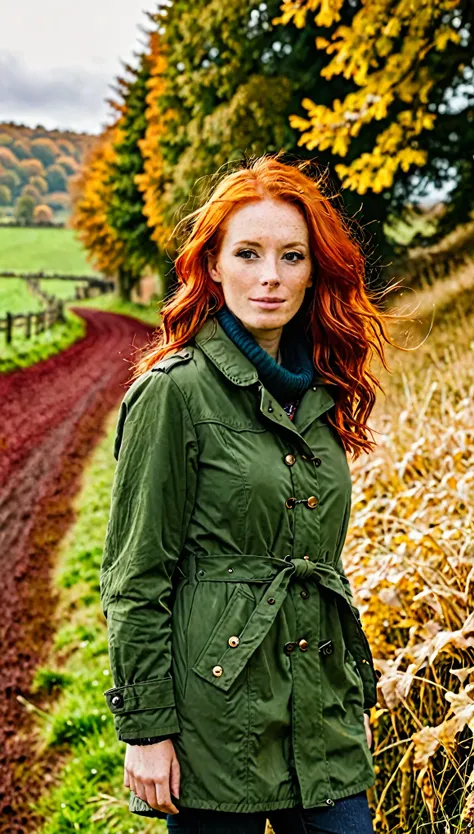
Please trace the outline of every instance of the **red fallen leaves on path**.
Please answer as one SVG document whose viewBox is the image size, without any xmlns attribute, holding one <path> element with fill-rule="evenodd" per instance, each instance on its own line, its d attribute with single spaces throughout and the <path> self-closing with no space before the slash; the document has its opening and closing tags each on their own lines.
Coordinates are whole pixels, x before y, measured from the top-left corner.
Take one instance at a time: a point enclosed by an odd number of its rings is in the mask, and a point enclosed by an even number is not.
<svg viewBox="0 0 474 834">
<path fill-rule="evenodd" d="M 56 599 L 50 581 L 57 546 L 73 520 L 72 501 L 80 486 L 80 476 L 87 457 L 102 435 L 105 418 L 126 392 L 134 350 L 148 341 L 152 328 L 132 318 L 85 308 L 74 308 L 87 322 L 87 335 L 62 353 L 23 370 L 0 376 L 0 560 L 2 580 L 0 584 L 0 774 L 0 834 L 24 834 L 35 829 L 36 820 L 27 804 L 40 793 L 52 762 L 34 762 L 31 739 L 31 719 L 17 695 L 39 705 L 38 699 L 28 689 L 35 670 L 46 658 L 53 634 Z"/>
</svg>

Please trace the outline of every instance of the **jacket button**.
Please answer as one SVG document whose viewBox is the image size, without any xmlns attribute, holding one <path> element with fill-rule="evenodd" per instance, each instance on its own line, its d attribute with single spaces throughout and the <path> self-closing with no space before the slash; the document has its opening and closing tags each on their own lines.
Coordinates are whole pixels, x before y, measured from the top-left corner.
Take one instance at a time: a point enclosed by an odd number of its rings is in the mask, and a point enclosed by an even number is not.
<svg viewBox="0 0 474 834">
<path fill-rule="evenodd" d="M 307 640 L 303 638 L 298 643 L 300 650 L 305 651 L 307 650 L 308 646 L 309 645 Z"/>
<path fill-rule="evenodd" d="M 267 602 L 270 604 L 275 604 L 275 598 L 271 597 L 267 599 Z"/>
<path fill-rule="evenodd" d="M 310 496 L 307 500 L 307 506 L 311 509 L 315 508 L 317 506 L 318 502 L 318 498 L 314 496 Z"/>
<path fill-rule="evenodd" d="M 111 702 L 112 706 L 116 707 L 120 707 L 123 706 L 123 698 L 121 694 L 116 694 L 111 698 Z"/>
<path fill-rule="evenodd" d="M 302 557 L 306 560 L 309 560 L 310 556 L 309 558 L 309 555 L 306 554 Z"/>
<path fill-rule="evenodd" d="M 335 803 L 334 802 L 332 799 L 329 798 L 325 800 L 326 804 L 330 806 L 334 806 Z"/>
<path fill-rule="evenodd" d="M 294 508 L 296 500 L 294 497 L 291 497 L 285 500 L 285 506 L 289 509 L 290 509 Z"/>
<path fill-rule="evenodd" d="M 240 642 L 240 638 L 237 636 L 231 636 L 228 641 L 229 646 L 233 647 L 237 647 L 238 646 Z"/>
<path fill-rule="evenodd" d="M 212 674 L 217 677 L 221 676 L 223 672 L 223 670 L 222 666 L 218 665 L 215 665 L 212 670 Z"/>
<path fill-rule="evenodd" d="M 291 654 L 296 647 L 297 647 L 297 643 L 295 642 L 290 642 L 292 641 L 285 643 L 284 647 L 284 651 L 287 655 Z"/>
<path fill-rule="evenodd" d="M 315 466 L 319 467 L 320 466 L 322 462 L 320 458 L 319 457 L 315 457 L 313 461 Z"/>
<path fill-rule="evenodd" d="M 285 463 L 289 466 L 293 466 L 296 461 L 296 457 L 292 454 L 287 454 L 284 459 Z"/>
<path fill-rule="evenodd" d="M 307 589 L 303 589 L 302 591 L 301 589 L 300 595 L 303 599 L 307 599 L 309 597 L 309 593 Z"/>
</svg>

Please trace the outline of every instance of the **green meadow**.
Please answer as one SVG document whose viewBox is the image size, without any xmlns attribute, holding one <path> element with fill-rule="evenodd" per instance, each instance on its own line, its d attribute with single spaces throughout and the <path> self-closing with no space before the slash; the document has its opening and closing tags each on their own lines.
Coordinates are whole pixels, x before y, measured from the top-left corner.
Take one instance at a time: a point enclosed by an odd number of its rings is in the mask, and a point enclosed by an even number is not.
<svg viewBox="0 0 474 834">
<path fill-rule="evenodd" d="M 121 301 L 114 292 L 86 300 L 75 301 L 75 289 L 78 282 L 52 278 L 44 278 L 38 283 L 43 291 L 65 301 L 66 323 L 57 325 L 26 340 L 23 325 L 14 327 L 12 344 L 6 345 L 4 333 L 0 331 L 0 374 L 26 367 L 60 352 L 85 335 L 86 329 L 84 321 L 70 310 L 71 306 L 85 306 L 136 317 L 148 323 L 156 325 L 158 320 L 157 304 L 146 305 Z M 73 230 L 54 228 L 49 229 L 13 228 L 0 226 L 0 271 L 15 271 L 55 273 L 73 275 L 98 275 L 88 264 L 81 244 L 75 238 Z M 4 277 L 0 275 L 0 318 L 4 318 L 7 312 L 17 315 L 30 312 L 35 313 L 43 309 L 41 299 L 31 291 L 24 279 Z"/>
<path fill-rule="evenodd" d="M 60 273 L 76 275 L 100 275 L 86 260 L 86 253 L 74 230 L 65 228 L 32 228 L 12 227 L 0 225 L 0 271 L 7 270 L 44 271 L 50 273 Z"/>
</svg>

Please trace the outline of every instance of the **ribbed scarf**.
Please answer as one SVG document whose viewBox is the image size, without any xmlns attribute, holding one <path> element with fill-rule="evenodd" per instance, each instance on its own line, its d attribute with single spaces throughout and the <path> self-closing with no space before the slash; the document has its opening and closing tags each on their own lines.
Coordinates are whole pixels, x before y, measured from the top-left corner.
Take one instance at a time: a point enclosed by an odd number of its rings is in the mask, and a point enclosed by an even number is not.
<svg viewBox="0 0 474 834">
<path fill-rule="evenodd" d="M 292 319 L 283 329 L 280 345 L 282 363 L 280 364 L 265 350 L 258 343 L 251 333 L 243 325 L 240 319 L 225 305 L 216 313 L 216 317 L 225 332 L 255 366 L 258 372 L 260 381 L 275 398 L 281 404 L 300 398 L 310 386 L 314 375 L 314 366 L 308 345 L 302 332 L 301 322 L 297 322 Z"/>
</svg>

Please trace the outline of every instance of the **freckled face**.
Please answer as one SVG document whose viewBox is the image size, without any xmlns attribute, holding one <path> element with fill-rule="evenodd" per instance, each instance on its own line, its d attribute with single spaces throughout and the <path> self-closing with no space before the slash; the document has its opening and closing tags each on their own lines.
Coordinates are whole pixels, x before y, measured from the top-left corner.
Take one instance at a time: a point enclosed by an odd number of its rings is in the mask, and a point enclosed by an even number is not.
<svg viewBox="0 0 474 834">
<path fill-rule="evenodd" d="M 235 208 L 223 225 L 224 232 L 218 257 L 209 259 L 209 270 L 212 280 L 221 283 L 226 304 L 250 331 L 257 335 L 265 331 L 279 331 L 297 312 L 303 301 L 306 289 L 312 285 L 312 266 L 309 249 L 308 228 L 303 214 L 294 204 L 281 200 L 266 198 Z"/>
</svg>

